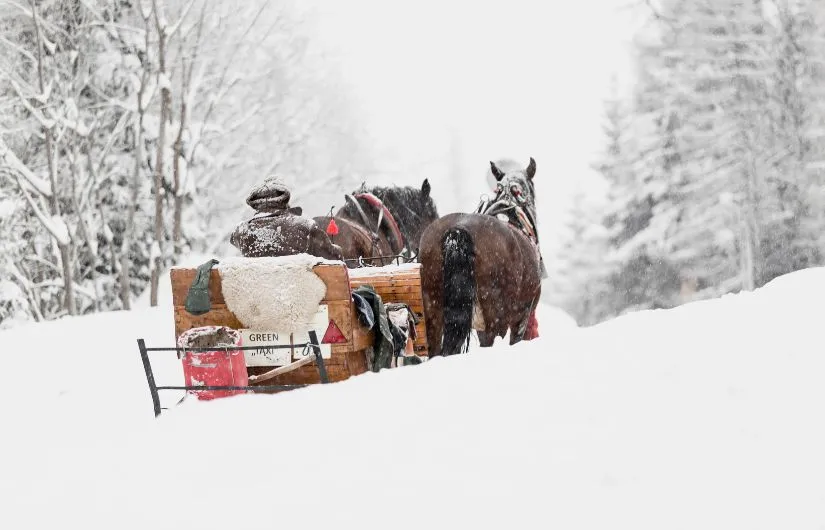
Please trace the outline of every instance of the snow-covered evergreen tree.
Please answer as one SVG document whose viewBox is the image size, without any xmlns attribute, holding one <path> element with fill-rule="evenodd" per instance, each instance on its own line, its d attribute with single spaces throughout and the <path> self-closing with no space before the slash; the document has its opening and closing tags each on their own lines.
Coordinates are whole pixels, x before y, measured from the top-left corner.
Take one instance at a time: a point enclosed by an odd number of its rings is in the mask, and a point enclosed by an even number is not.
<svg viewBox="0 0 825 530">
<path fill-rule="evenodd" d="M 635 309 L 664 307 L 728 292 L 758 287 L 778 275 L 823 262 L 825 163 L 824 65 L 825 12 L 818 0 L 777 1 L 767 4 L 760 0 L 665 0 L 659 3 L 643 38 L 637 41 L 637 81 L 630 101 L 608 100 L 607 152 L 597 167 L 611 186 L 604 222 L 609 235 L 611 271 L 607 277 L 608 293 L 601 298 L 609 316 Z M 584 275 L 594 281 L 604 277 L 604 266 L 594 266 Z"/>
<path fill-rule="evenodd" d="M 770 78 L 773 96 L 769 107 L 772 120 L 772 141 L 769 180 L 771 194 L 767 197 L 770 214 L 767 220 L 762 241 L 764 260 L 764 282 L 785 273 L 821 263 L 822 259 L 825 199 L 825 176 L 823 132 L 825 109 L 821 103 L 825 94 L 825 40 L 822 35 L 822 27 L 821 2 L 804 0 L 799 2 L 781 1 L 773 3 L 775 10 L 772 21 L 775 28 L 771 55 L 774 62 L 774 71 Z"/>
<path fill-rule="evenodd" d="M 552 261 L 552 269 L 548 282 L 551 287 L 548 291 L 548 299 L 574 317 L 580 325 L 589 325 L 597 322 L 610 311 L 606 310 L 608 291 L 607 282 L 610 264 L 607 260 L 608 249 L 607 232 L 600 221 L 600 203 L 592 200 L 580 189 L 574 195 L 566 226 L 568 233 L 565 243 Z"/>
</svg>

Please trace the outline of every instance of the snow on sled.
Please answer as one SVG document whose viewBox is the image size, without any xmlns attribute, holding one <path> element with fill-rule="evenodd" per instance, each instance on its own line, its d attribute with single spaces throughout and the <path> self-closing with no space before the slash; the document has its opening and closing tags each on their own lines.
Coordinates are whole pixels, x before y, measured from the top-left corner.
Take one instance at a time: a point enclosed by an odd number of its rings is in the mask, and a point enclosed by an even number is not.
<svg viewBox="0 0 825 530">
<path fill-rule="evenodd" d="M 313 384 L 341 381 L 366 372 L 424 362 L 428 357 L 419 263 L 350 269 L 343 262 L 327 260 L 306 254 L 275 257 L 231 258 L 210 261 L 196 268 L 175 266 L 170 272 L 175 325 L 175 348 L 151 348 L 138 340 L 157 416 L 161 409 L 157 390 L 183 390 L 197 395 L 199 399 L 212 399 L 240 393 L 257 392 L 273 393 Z M 154 351 L 176 351 L 183 365 L 185 384 L 180 386 L 160 386 L 155 383 L 148 354 Z M 199 337 L 200 342 L 193 342 L 192 336 Z"/>
</svg>

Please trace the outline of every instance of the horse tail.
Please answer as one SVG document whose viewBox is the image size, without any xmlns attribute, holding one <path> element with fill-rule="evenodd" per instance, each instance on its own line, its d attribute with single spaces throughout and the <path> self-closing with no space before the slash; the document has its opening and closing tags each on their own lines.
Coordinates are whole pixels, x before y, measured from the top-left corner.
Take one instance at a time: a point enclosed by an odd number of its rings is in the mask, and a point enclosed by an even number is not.
<svg viewBox="0 0 825 530">
<path fill-rule="evenodd" d="M 452 227 L 445 235 L 442 241 L 444 297 L 444 320 L 442 348 L 442 355 L 451 355 L 468 351 L 472 324 L 473 307 L 476 296 L 475 267 L 475 252 L 473 239 L 467 230 Z"/>
</svg>

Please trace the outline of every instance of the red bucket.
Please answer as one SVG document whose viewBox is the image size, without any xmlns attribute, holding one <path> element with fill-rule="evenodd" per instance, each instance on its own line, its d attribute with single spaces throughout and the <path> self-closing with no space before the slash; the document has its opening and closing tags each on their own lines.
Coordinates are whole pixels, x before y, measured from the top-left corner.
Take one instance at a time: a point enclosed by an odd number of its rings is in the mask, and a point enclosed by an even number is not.
<svg viewBox="0 0 825 530">
<path fill-rule="evenodd" d="M 242 338 L 240 332 L 225 326 L 206 326 L 187 330 L 178 337 L 178 348 L 215 348 L 214 350 L 194 351 L 184 351 L 182 357 L 185 386 L 248 386 L 248 379 L 244 351 L 235 348 L 242 346 Z M 199 400 L 207 400 L 245 393 L 245 390 L 202 390 L 204 391 L 189 391 L 196 394 Z"/>
</svg>

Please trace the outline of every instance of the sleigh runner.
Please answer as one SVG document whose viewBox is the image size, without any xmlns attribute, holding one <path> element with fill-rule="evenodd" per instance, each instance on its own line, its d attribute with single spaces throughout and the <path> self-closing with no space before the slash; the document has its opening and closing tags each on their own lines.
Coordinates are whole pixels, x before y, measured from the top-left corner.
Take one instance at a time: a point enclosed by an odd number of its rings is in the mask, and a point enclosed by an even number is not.
<svg viewBox="0 0 825 530">
<path fill-rule="evenodd" d="M 170 272 L 175 330 L 176 351 L 183 364 L 186 386 L 161 387 L 154 384 L 151 365 L 147 366 L 147 375 L 158 415 L 157 389 L 184 389 L 207 398 L 249 392 L 276 392 L 307 385 L 341 381 L 366 372 L 421 362 L 428 357 L 426 326 L 422 300 L 420 263 L 351 269 L 339 261 L 329 261 L 304 254 L 274 258 L 233 258 L 224 262 L 214 260 L 198 268 L 175 267 Z M 194 330 L 231 333 L 234 340 L 229 344 L 210 343 L 212 350 L 180 343 Z M 198 360 L 199 349 L 218 354 L 218 359 Z M 206 376 L 191 376 L 198 370 Z M 197 391 L 198 384 L 210 390 Z M 220 384 L 208 381 L 214 376 Z"/>
</svg>

